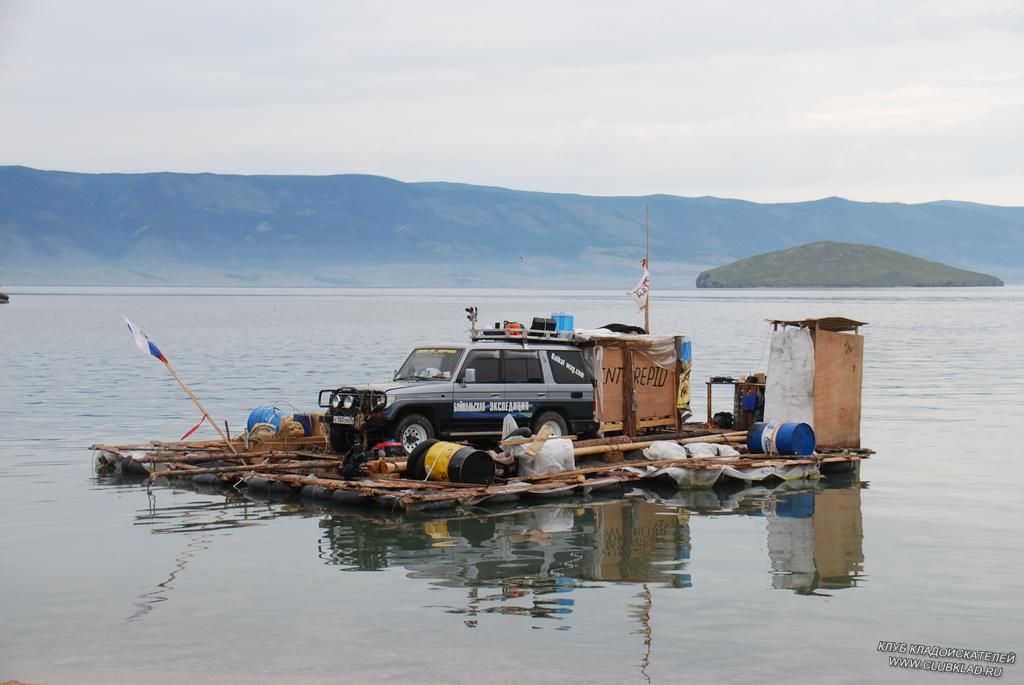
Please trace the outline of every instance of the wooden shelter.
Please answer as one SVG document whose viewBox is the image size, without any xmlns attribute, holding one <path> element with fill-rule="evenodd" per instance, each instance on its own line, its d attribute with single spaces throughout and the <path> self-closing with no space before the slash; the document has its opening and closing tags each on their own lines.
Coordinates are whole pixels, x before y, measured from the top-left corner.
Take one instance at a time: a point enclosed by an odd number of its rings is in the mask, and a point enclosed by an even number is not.
<svg viewBox="0 0 1024 685">
<path fill-rule="evenodd" d="M 860 430 L 864 340 L 858 330 L 867 323 L 841 317 L 825 317 L 797 320 L 769 320 L 775 330 L 789 325 L 808 329 L 814 348 L 813 408 L 813 427 L 818 447 L 834 449 L 860 447 Z"/>
<path fill-rule="evenodd" d="M 602 435 L 621 434 L 632 436 L 653 429 L 680 430 L 683 412 L 689 410 L 690 388 L 690 340 L 684 336 L 655 336 L 643 334 L 611 334 L 576 331 L 574 338 L 584 351 L 596 384 L 596 415 Z"/>
</svg>

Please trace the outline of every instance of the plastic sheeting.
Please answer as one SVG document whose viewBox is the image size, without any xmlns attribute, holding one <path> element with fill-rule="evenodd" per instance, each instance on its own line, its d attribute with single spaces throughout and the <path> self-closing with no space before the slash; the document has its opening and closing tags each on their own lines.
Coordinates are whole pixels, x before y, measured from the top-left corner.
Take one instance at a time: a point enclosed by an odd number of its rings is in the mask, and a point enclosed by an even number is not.
<svg viewBox="0 0 1024 685">
<path fill-rule="evenodd" d="M 682 460 L 690 457 L 683 445 L 669 441 L 656 441 L 643 450 L 643 455 L 650 460 L 664 460 L 675 459 Z"/>
<path fill-rule="evenodd" d="M 571 440 L 564 438 L 556 438 L 545 441 L 534 458 L 526 453 L 525 446 L 518 446 L 513 449 L 518 466 L 518 473 L 522 476 L 534 476 L 573 470 L 575 466 L 573 444 Z"/>
<path fill-rule="evenodd" d="M 793 422 L 806 423 L 813 427 L 814 344 L 809 330 L 801 327 L 782 327 L 772 334 L 765 392 L 764 422 L 772 423 Z"/>
<path fill-rule="evenodd" d="M 657 366 L 669 369 L 675 369 L 676 357 L 676 351 L 675 346 L 676 336 L 659 336 L 639 334 L 628 334 L 612 332 L 606 329 L 593 329 L 591 330 L 575 330 L 573 337 L 574 341 L 580 344 L 599 343 L 598 348 L 602 345 L 613 346 L 617 343 L 633 343 L 632 349 L 647 358 Z M 599 364 L 591 369 L 594 377 L 599 379 L 600 375 L 596 370 L 601 368 Z M 692 347 L 688 347 L 686 353 L 691 354 Z M 684 342 L 690 341 L 685 336 L 681 336 Z"/>
<path fill-rule="evenodd" d="M 693 457 L 708 456 L 738 456 L 739 452 L 727 444 L 707 443 L 689 443 L 685 445 L 670 441 L 656 441 L 642 451 L 644 456 L 651 461 L 677 459 L 681 460 Z"/>
<path fill-rule="evenodd" d="M 795 465 L 784 465 L 738 468 L 725 465 L 699 469 L 670 466 L 658 468 L 653 466 L 641 467 L 630 467 L 625 470 L 641 475 L 644 478 L 659 478 L 666 477 L 675 481 L 680 488 L 712 488 L 720 478 L 729 477 L 746 482 L 761 481 L 771 477 L 776 477 L 785 481 L 801 479 L 812 479 L 821 477 L 818 464 L 797 464 Z"/>
<path fill-rule="evenodd" d="M 696 443 L 689 443 L 684 446 L 687 453 L 690 457 L 712 456 L 727 457 L 738 457 L 740 453 L 730 445 L 719 443 L 706 443 L 698 442 Z"/>
</svg>

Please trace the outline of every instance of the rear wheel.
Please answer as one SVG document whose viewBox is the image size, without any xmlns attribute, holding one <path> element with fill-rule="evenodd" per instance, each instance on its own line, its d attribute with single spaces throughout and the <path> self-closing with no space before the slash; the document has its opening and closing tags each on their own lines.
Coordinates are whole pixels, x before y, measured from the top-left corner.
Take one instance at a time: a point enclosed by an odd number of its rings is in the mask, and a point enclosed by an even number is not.
<svg viewBox="0 0 1024 685">
<path fill-rule="evenodd" d="M 567 423 L 563 416 L 559 413 L 554 411 L 547 411 L 539 415 L 533 422 L 532 426 L 534 434 L 539 434 L 545 425 L 550 427 L 550 437 L 559 437 L 567 435 L 569 432 Z"/>
<path fill-rule="evenodd" d="M 423 415 L 412 413 L 404 416 L 396 425 L 394 431 L 395 439 L 401 443 L 407 455 L 412 454 L 413 450 L 422 443 L 435 437 L 435 432 L 431 421 Z"/>
</svg>

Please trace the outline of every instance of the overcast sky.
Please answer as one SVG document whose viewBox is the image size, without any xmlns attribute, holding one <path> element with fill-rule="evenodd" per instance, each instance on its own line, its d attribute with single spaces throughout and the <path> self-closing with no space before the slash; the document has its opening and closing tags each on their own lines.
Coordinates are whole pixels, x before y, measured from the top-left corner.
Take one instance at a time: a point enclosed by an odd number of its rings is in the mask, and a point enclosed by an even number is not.
<svg viewBox="0 0 1024 685">
<path fill-rule="evenodd" d="M 946 198 L 1024 206 L 1024 1 L 946 1 L 777 2 L 716 0 L 705 2 L 506 1 L 330 2 L 64 2 L 0 0 L 0 163 L 79 171 L 193 171 L 300 174 L 373 173 L 405 180 L 446 180 L 535 190 L 605 194 L 717 195 L 763 201 L 795 201 L 835 195 L 864 200 L 915 202 Z"/>
</svg>

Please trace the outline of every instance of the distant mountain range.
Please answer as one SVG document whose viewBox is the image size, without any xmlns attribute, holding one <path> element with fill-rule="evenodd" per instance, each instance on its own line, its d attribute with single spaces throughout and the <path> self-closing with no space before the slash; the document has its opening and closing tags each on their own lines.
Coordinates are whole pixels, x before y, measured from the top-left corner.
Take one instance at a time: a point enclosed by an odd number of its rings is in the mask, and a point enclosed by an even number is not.
<svg viewBox="0 0 1024 685">
<path fill-rule="evenodd" d="M 819 241 L 747 258 L 701 273 L 695 282 L 698 288 L 752 288 L 775 287 L 783 288 L 854 287 L 941 287 L 1002 286 L 1003 282 L 996 277 L 953 267 L 877 246 L 829 241 Z"/>
<path fill-rule="evenodd" d="M 436 286 L 588 287 L 626 289 L 636 280 L 643 251 L 644 204 L 649 204 L 652 218 L 652 275 L 654 288 L 691 288 L 699 272 L 736 259 L 824 239 L 878 245 L 963 268 L 993 273 L 1007 280 L 1024 280 L 1024 209 L 945 201 L 917 204 L 855 202 L 835 197 L 800 203 L 765 204 L 709 197 L 601 197 L 521 191 L 450 183 L 405 183 L 375 175 L 257 176 L 163 173 L 129 174 L 84 174 L 0 166 L 0 284 L 58 284 Z"/>
</svg>

